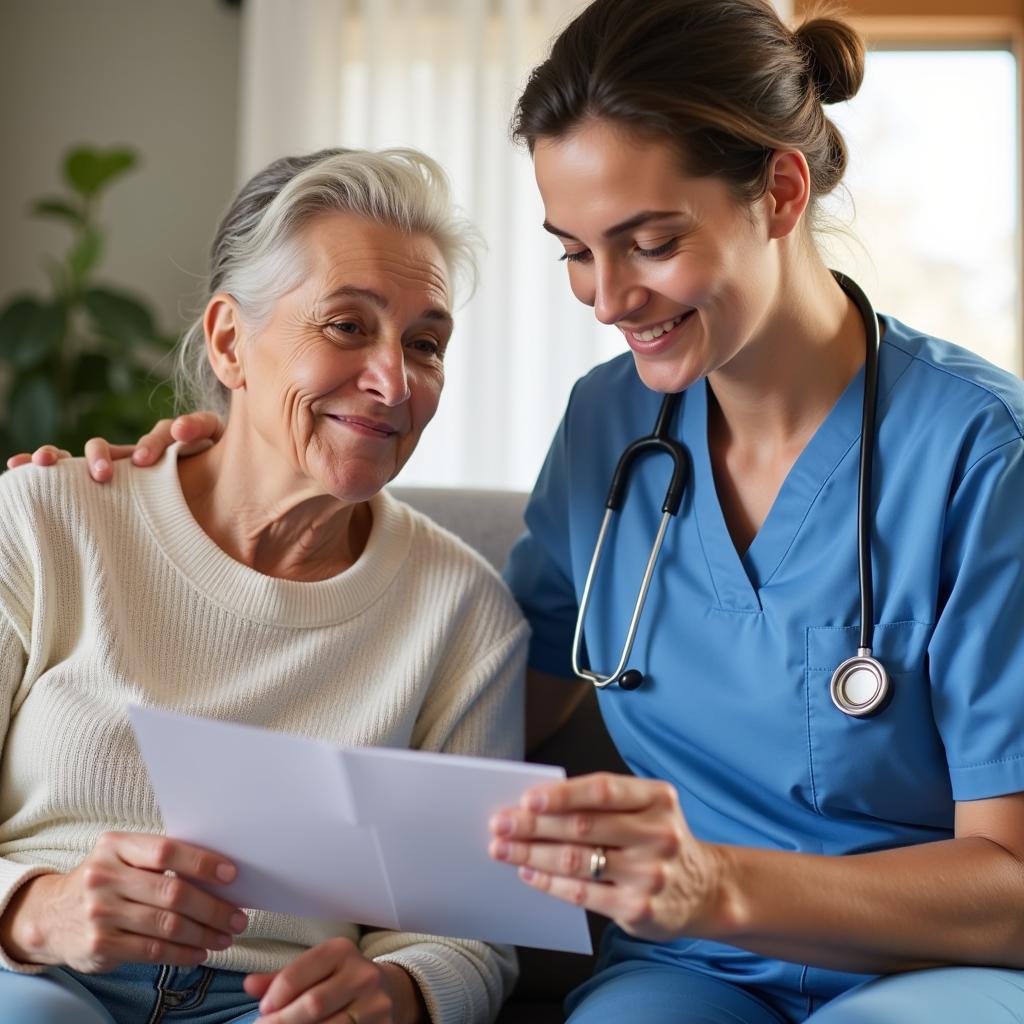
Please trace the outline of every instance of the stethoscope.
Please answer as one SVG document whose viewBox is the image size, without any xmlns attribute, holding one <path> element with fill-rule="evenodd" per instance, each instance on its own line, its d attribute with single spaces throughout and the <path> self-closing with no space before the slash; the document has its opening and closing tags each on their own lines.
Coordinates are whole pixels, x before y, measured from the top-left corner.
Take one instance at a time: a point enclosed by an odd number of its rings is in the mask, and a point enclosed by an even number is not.
<svg viewBox="0 0 1024 1024">
<path fill-rule="evenodd" d="M 669 436 L 669 427 L 680 404 L 681 392 L 664 396 L 653 432 L 630 443 L 616 465 L 605 504 L 605 511 L 584 586 L 573 639 L 572 667 L 576 675 L 603 689 L 616 681 L 623 690 L 635 690 L 645 681 L 641 671 L 627 666 L 647 595 L 669 522 L 679 511 L 689 467 L 689 455 L 682 444 Z M 674 467 L 663 504 L 660 524 L 648 559 L 619 661 L 611 674 L 603 676 L 582 665 L 584 623 L 599 562 L 614 512 L 621 510 L 631 469 L 638 456 L 649 453 L 668 454 Z M 831 271 L 838 284 L 856 305 L 865 326 L 866 349 L 857 504 L 858 568 L 860 595 L 860 636 L 857 654 L 841 663 L 831 677 L 830 692 L 834 705 L 848 716 L 864 718 L 881 711 L 891 698 L 892 686 L 884 666 L 872 654 L 874 612 L 870 539 L 871 527 L 870 504 L 878 375 L 879 328 L 876 315 L 868 298 L 856 283 L 837 271 Z"/>
</svg>

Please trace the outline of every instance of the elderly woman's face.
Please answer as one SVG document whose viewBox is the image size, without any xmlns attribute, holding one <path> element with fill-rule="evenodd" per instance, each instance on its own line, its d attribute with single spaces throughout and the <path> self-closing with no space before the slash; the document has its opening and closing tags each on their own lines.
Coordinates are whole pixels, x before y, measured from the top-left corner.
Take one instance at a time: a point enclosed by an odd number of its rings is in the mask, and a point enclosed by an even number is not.
<svg viewBox="0 0 1024 1024">
<path fill-rule="evenodd" d="M 406 462 L 436 410 L 443 385 L 443 356 L 452 330 L 446 265 L 437 244 L 427 236 L 411 235 L 345 212 L 319 215 L 306 226 L 299 239 L 309 271 L 302 285 L 280 299 L 267 326 L 242 348 L 246 402 L 251 425 L 301 473 L 319 483 L 325 491 L 348 501 L 364 501 L 392 479 Z"/>
</svg>

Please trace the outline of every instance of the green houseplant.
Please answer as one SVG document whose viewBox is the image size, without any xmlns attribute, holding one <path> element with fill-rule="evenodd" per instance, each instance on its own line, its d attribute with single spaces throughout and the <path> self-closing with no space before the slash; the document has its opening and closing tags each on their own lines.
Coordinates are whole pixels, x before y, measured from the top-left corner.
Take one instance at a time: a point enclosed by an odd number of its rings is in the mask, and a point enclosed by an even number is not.
<svg viewBox="0 0 1024 1024">
<path fill-rule="evenodd" d="M 59 220 L 71 230 L 71 240 L 62 258 L 47 260 L 50 287 L 46 295 L 18 294 L 0 310 L 0 457 L 50 441 L 79 454 L 85 441 L 94 435 L 133 439 L 172 407 L 170 386 L 155 375 L 176 340 L 160 331 L 148 303 L 128 291 L 97 282 L 95 274 L 103 253 L 105 236 L 97 220 L 98 200 L 111 183 L 137 165 L 135 152 L 121 148 L 102 151 L 78 146 L 67 153 L 61 167 L 70 195 L 41 197 L 30 206 L 34 216 Z"/>
</svg>

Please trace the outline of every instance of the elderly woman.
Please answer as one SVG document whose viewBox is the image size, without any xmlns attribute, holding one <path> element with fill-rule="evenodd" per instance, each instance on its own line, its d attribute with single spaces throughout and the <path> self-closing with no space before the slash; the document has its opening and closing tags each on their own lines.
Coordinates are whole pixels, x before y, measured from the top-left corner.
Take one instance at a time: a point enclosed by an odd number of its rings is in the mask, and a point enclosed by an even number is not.
<svg viewBox="0 0 1024 1024">
<path fill-rule="evenodd" d="M 494 1017 L 515 973 L 513 954 L 503 947 L 241 910 L 215 895 L 237 870 L 219 855 L 167 838 L 126 718 L 125 705 L 137 702 L 297 733 L 338 744 L 383 745 L 514 757 L 519 755 L 526 626 L 499 578 L 466 547 L 382 490 L 409 458 L 441 397 L 455 271 L 472 266 L 471 229 L 453 214 L 442 171 L 415 152 L 330 153 L 275 162 L 245 185 L 220 226 L 212 251 L 209 301 L 183 344 L 182 365 L 204 404 L 218 397 L 231 414 L 218 443 L 187 459 L 175 448 L 150 472 L 120 462 L 108 488 L 93 488 L 82 459 L 0 477 L 0 1022 L 139 1024 L 144 1021 L 385 1024 L 389 1022 L 485 1022 Z"/>
</svg>

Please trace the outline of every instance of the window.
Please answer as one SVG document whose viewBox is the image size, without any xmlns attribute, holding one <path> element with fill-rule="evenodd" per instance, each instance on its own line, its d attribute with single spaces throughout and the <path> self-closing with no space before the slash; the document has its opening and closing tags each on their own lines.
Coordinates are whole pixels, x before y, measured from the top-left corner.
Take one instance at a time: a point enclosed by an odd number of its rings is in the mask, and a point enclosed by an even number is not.
<svg viewBox="0 0 1024 1024">
<path fill-rule="evenodd" d="M 864 86 L 853 100 L 828 110 L 845 135 L 851 155 L 845 190 L 824 206 L 830 216 L 851 228 L 856 240 L 838 234 L 822 239 L 833 265 L 850 273 L 867 290 L 877 308 L 921 329 L 968 347 L 1012 372 L 1021 371 L 1019 153 L 1016 59 L 1008 50 L 901 49 L 869 52 Z"/>
</svg>

